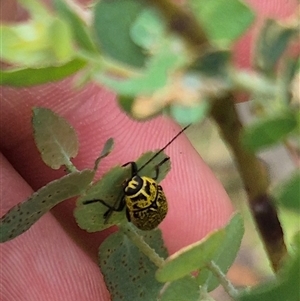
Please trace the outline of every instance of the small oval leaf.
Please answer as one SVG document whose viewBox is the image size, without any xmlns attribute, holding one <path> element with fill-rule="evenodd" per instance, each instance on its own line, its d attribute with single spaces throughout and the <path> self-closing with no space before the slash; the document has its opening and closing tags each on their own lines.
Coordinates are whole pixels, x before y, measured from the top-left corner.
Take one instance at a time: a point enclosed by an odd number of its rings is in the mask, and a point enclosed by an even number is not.
<svg viewBox="0 0 300 301">
<path fill-rule="evenodd" d="M 155 275 L 156 267 L 122 232 L 116 232 L 109 236 L 101 245 L 99 249 L 99 264 L 113 301 L 131 301 L 135 300 L 152 301 L 156 299 L 162 286 L 163 285 L 155 280 Z M 137 230 L 138 234 L 162 257 L 167 257 L 167 250 L 164 248 L 161 231 L 157 229 L 150 231 L 141 231 Z"/>
<path fill-rule="evenodd" d="M 163 292 L 161 298 L 158 300 L 161 301 L 199 301 L 200 289 L 200 288 L 195 278 L 189 277 L 191 276 L 186 276 L 186 277 L 179 279 L 168 284 L 164 290 L 163 288 Z"/>
<path fill-rule="evenodd" d="M 205 266 L 209 262 L 213 259 L 217 251 L 221 246 L 223 242 L 225 237 L 225 233 L 224 228 L 213 232 L 207 236 L 203 239 L 180 250 L 167 258 L 163 267 L 158 269 L 156 273 L 156 279 L 161 282 L 165 282 L 172 281 L 182 278 L 190 273 L 199 269 Z"/>
<path fill-rule="evenodd" d="M 241 214 L 236 213 L 231 219 L 227 226 L 224 228 L 225 232 L 225 238 L 215 257 L 212 259 L 223 273 L 226 274 L 234 261 L 239 250 L 244 233 L 244 229 L 243 220 Z M 199 285 L 203 285 L 205 283 L 208 292 L 214 290 L 219 284 L 219 280 L 209 271 L 207 275 L 204 271 L 205 276 L 205 280 L 201 280 L 202 272 L 201 270 L 197 278 L 197 280 Z"/>
<path fill-rule="evenodd" d="M 297 120 L 294 112 L 287 112 L 282 112 L 276 115 L 266 117 L 261 119 L 250 125 L 245 128 L 242 138 L 243 144 L 251 151 L 257 151 L 273 145 L 280 142 L 285 137 L 295 129 L 297 125 Z"/>
<path fill-rule="evenodd" d="M 284 182 L 277 190 L 275 194 L 275 197 L 277 201 L 287 208 L 294 210 L 296 210 L 299 214 L 300 212 L 300 171 L 296 171 L 290 178 L 290 179 Z"/>
<path fill-rule="evenodd" d="M 0 242 L 4 242 L 14 238 L 26 231 L 44 214 L 56 205 L 65 200 L 78 195 L 84 192 L 86 188 L 91 182 L 94 176 L 94 172 L 90 170 L 83 170 L 83 171 L 71 173 L 57 180 L 51 182 L 37 191 L 28 199 L 22 203 L 19 203 L 6 213 L 0 220 Z"/>
<path fill-rule="evenodd" d="M 35 142 L 45 164 L 54 169 L 59 169 L 63 165 L 68 166 L 72 165 L 69 158 L 76 157 L 78 150 L 78 141 L 76 133 L 73 127 L 64 119 L 49 109 L 43 108 L 34 108 L 32 121 L 34 130 L 34 136 Z"/>
</svg>

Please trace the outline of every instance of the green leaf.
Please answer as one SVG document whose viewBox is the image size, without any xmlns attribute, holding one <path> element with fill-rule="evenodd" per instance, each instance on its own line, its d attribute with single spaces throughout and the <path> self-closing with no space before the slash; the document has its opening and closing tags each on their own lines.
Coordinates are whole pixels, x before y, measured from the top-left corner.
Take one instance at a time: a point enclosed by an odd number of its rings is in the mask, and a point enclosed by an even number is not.
<svg viewBox="0 0 300 301">
<path fill-rule="evenodd" d="M 37 0 L 19 0 L 19 2 L 30 14 L 33 19 L 44 21 L 44 22 L 47 21 L 52 18 L 51 14 L 49 14 L 49 10 L 45 4 Z"/>
<path fill-rule="evenodd" d="M 257 151 L 273 145 L 280 142 L 283 139 L 296 128 L 297 124 L 296 116 L 293 112 L 287 111 L 285 112 L 281 112 L 276 115 L 267 116 L 261 119 L 250 125 L 245 128 L 242 138 L 242 141 L 247 148 L 251 151 Z"/>
<path fill-rule="evenodd" d="M 79 46 L 87 51 L 94 53 L 96 52 L 96 47 L 89 33 L 88 27 L 87 26 L 79 16 L 67 5 L 66 1 L 60 0 L 54 0 L 53 2 L 55 7 L 58 12 L 59 15 L 67 21 L 70 26 L 71 29 L 76 41 Z"/>
<path fill-rule="evenodd" d="M 0 79 L 1 85 L 4 85 L 16 87 L 25 87 L 37 85 L 61 80 L 75 73 L 79 70 L 86 66 L 86 61 L 79 59 L 74 59 L 62 65 L 40 68 L 31 68 L 21 69 L 5 70 L 0 70 Z"/>
<path fill-rule="evenodd" d="M 229 64 L 229 60 L 231 55 L 229 51 L 225 50 L 210 50 L 206 52 L 193 63 L 190 69 L 193 71 L 196 71 L 201 73 L 209 77 L 217 77 L 221 76 L 225 77 L 227 74 L 227 68 Z"/>
<path fill-rule="evenodd" d="M 3 61 L 21 66 L 36 67 L 49 66 L 53 64 L 61 64 L 72 59 L 75 54 L 73 50 L 70 31 L 68 26 L 64 21 L 54 18 L 50 19 L 48 18 L 42 21 L 31 20 L 21 24 L 8 26 L 4 25 L 0 25 L 1 37 L 1 55 Z M 53 40 L 54 37 L 60 41 L 56 44 Z"/>
<path fill-rule="evenodd" d="M 150 50 L 158 47 L 164 37 L 166 31 L 166 27 L 161 17 L 155 9 L 149 8 L 145 8 L 139 15 L 133 25 L 130 32 L 132 39 L 136 44 L 145 49 L 149 49 Z"/>
<path fill-rule="evenodd" d="M 300 274 L 300 252 L 297 252 L 293 258 L 289 260 L 287 264 L 278 276 L 277 279 L 265 284 L 260 285 L 249 290 L 246 290 L 242 292 L 237 300 L 240 301 L 255 301 L 259 300 L 268 301 L 280 300 L 289 301 L 299 301 L 300 291 L 299 292 Z"/>
<path fill-rule="evenodd" d="M 152 301 L 156 299 L 162 286 L 163 285 L 155 280 L 155 275 L 156 267 L 122 232 L 117 232 L 109 236 L 101 245 L 99 249 L 99 264 L 109 291 L 110 291 L 112 301 L 131 301 L 135 300 Z M 150 246 L 152 248 L 162 257 L 167 257 L 167 251 L 163 246 L 163 242 L 160 229 L 149 231 L 137 231 Z"/>
<path fill-rule="evenodd" d="M 279 24 L 276 20 L 269 19 L 265 23 L 257 43 L 254 57 L 254 63 L 257 68 L 269 74 L 275 67 L 280 57 L 283 53 L 291 41 L 294 35 L 296 37 L 297 30 L 294 28 L 289 28 Z"/>
<path fill-rule="evenodd" d="M 77 207 L 74 212 L 75 217 L 79 227 L 88 231 L 89 232 L 93 232 L 100 231 L 113 225 L 127 222 L 125 211 L 119 212 L 113 212 L 109 219 L 105 222 L 103 215 L 108 209 L 100 203 L 83 204 L 83 201 L 96 199 L 100 199 L 111 205 L 117 205 L 120 200 L 123 196 L 123 184 L 131 175 L 131 170 L 130 166 L 125 167 L 117 166 L 110 170 L 97 182 L 88 190 L 86 194 L 77 201 Z M 149 164 L 139 172 L 139 176 L 146 176 L 153 177 L 155 174 L 155 166 L 159 164 L 164 159 L 167 157 L 164 153 L 160 153 L 157 157 L 152 160 Z M 147 152 L 140 157 L 136 162 L 139 168 L 158 152 Z M 168 161 L 160 167 L 159 177 L 156 182 L 160 182 L 166 175 L 170 168 L 170 162 Z"/>
<path fill-rule="evenodd" d="M 75 157 L 78 151 L 78 141 L 76 133 L 73 127 L 64 119 L 49 109 L 37 107 L 33 109 L 33 115 L 32 122 L 34 130 L 34 136 L 35 142 L 44 162 L 53 169 L 59 169 L 62 164 L 72 169 L 72 163 L 70 162 L 70 158 Z"/>
<path fill-rule="evenodd" d="M 53 20 L 53 21 L 49 27 L 49 39 L 51 39 L 55 56 L 59 61 L 66 61 L 70 60 L 71 57 L 73 57 L 73 46 L 71 42 L 71 33 L 69 25 L 64 21 L 57 18 Z"/>
<path fill-rule="evenodd" d="M 117 80 L 107 76 L 106 74 L 102 73 L 95 76 L 95 80 L 96 80 L 112 89 L 124 97 L 134 97 L 140 94 L 148 94 L 152 93 L 157 90 L 163 88 L 167 83 L 170 73 L 181 66 L 185 63 L 187 59 L 184 54 L 180 55 L 176 52 L 172 52 L 166 44 L 166 47 L 161 49 L 158 53 L 151 57 L 143 74 L 126 80 Z"/>
<path fill-rule="evenodd" d="M 240 248 L 241 242 L 243 237 L 244 231 L 243 221 L 241 215 L 238 213 L 233 216 L 228 224 L 225 228 L 225 237 L 219 250 L 216 254 L 214 258 L 212 259 L 222 272 L 226 275 L 226 274 L 233 263 Z M 201 270 L 197 278 L 198 284 L 202 286 L 204 282 L 208 292 L 214 290 L 219 284 L 219 280 L 210 272 L 206 270 L 203 271 Z"/>
<path fill-rule="evenodd" d="M 180 279 L 172 282 L 166 286 L 166 287 L 163 291 L 162 295 L 159 299 L 159 301 L 199 301 L 200 290 L 197 281 L 193 278 L 189 276 Z"/>
<path fill-rule="evenodd" d="M 96 3 L 93 27 L 101 51 L 110 57 L 114 59 L 135 67 L 142 67 L 145 62 L 146 56 L 141 48 L 132 41 L 130 34 L 131 28 L 137 17 L 144 7 L 144 2 L 140 0 L 104 0 Z"/>
<path fill-rule="evenodd" d="M 275 194 L 275 199 L 279 202 L 285 207 L 289 209 L 296 210 L 299 214 L 300 212 L 300 172 L 298 169 L 286 182 L 281 184 L 279 188 L 275 189 L 278 191 Z"/>
<path fill-rule="evenodd" d="M 203 101 L 199 103 L 192 106 L 185 106 L 177 104 L 172 105 L 170 108 L 170 113 L 171 115 L 178 123 L 183 124 L 187 124 L 196 122 L 200 122 L 202 120 L 206 117 L 209 110 L 210 105 L 208 101 Z"/>
<path fill-rule="evenodd" d="M 132 114 L 132 110 L 135 99 L 135 98 L 131 96 L 119 95 L 118 96 L 118 102 L 122 110 L 126 112 L 126 113 L 130 115 Z"/>
<path fill-rule="evenodd" d="M 221 246 L 224 240 L 225 236 L 225 231 L 222 229 L 213 232 L 200 241 L 190 245 L 180 250 L 169 257 L 165 261 L 164 266 L 158 269 L 156 273 L 156 279 L 161 282 L 165 282 L 172 281 L 179 279 L 187 275 L 196 270 L 200 269 L 213 259 L 216 253 Z"/>
<path fill-rule="evenodd" d="M 101 152 L 99 157 L 95 160 L 94 171 L 97 171 L 98 167 L 99 164 L 102 159 L 109 155 L 112 150 L 114 145 L 114 141 L 113 138 L 109 138 L 105 143 L 105 144 Z"/>
<path fill-rule="evenodd" d="M 229 45 L 246 31 L 254 20 L 255 16 L 248 6 L 244 2 L 237 0 L 212 0 L 208 1 L 188 0 L 192 11 L 207 34 L 210 40 L 222 47 L 228 47 Z"/>
<path fill-rule="evenodd" d="M 277 84 L 278 82 L 278 94 L 279 92 L 278 98 L 282 103 L 289 104 L 291 101 L 291 99 L 293 92 L 291 92 L 291 86 L 293 82 L 297 75 L 297 71 L 299 70 L 299 65 L 300 59 L 299 57 L 297 58 L 288 58 L 284 60 L 284 64 L 282 72 L 279 72 L 278 77 Z"/>
<path fill-rule="evenodd" d="M 15 206 L 6 213 L 0 220 L 0 242 L 4 242 L 13 239 L 27 230 L 44 214 L 48 212 L 52 208 L 61 202 L 65 200 L 78 195 L 84 192 L 86 188 L 92 180 L 94 176 L 94 172 L 90 170 L 83 170 L 83 171 L 71 173 L 57 180 L 51 182 L 37 191 L 27 200 Z"/>
</svg>

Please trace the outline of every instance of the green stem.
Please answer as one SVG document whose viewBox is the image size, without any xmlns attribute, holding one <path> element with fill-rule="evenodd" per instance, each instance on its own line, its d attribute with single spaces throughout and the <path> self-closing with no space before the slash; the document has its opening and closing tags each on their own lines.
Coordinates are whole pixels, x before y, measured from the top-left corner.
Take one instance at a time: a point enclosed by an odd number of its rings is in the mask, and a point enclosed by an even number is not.
<svg viewBox="0 0 300 301">
<path fill-rule="evenodd" d="M 137 246 L 141 252 L 145 254 L 149 259 L 151 261 L 159 268 L 163 266 L 164 264 L 164 259 L 159 256 L 153 248 L 151 248 L 137 232 L 133 225 L 130 223 L 126 223 L 118 228 L 136 245 Z"/>
<path fill-rule="evenodd" d="M 66 161 L 68 161 L 64 164 L 65 166 L 66 172 L 69 174 L 70 173 L 79 171 L 77 169 L 69 159 L 70 158 L 66 157 Z"/>
<path fill-rule="evenodd" d="M 220 269 L 212 260 L 211 262 L 207 264 L 207 267 L 214 275 L 219 281 L 222 286 L 227 293 L 234 301 L 238 294 L 238 292 L 226 276 Z"/>
</svg>

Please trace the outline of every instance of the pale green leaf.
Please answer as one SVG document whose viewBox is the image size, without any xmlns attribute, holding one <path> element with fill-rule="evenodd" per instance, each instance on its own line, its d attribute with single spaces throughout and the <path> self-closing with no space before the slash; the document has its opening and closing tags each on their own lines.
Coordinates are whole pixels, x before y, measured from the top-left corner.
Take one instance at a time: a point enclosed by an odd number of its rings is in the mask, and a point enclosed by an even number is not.
<svg viewBox="0 0 300 301">
<path fill-rule="evenodd" d="M 182 278 L 192 272 L 202 268 L 203 267 L 214 258 L 218 250 L 221 246 L 223 242 L 225 237 L 225 233 L 224 228 L 213 232 L 200 241 L 192 244 L 180 250 L 167 258 L 163 267 L 159 268 L 156 273 L 156 279 L 161 282 L 165 282 L 172 281 Z"/>
<path fill-rule="evenodd" d="M 110 292 L 112 301 L 131 301 L 136 300 L 151 301 L 156 300 L 163 285 L 155 280 L 155 272 L 157 268 L 131 241 L 128 237 L 121 232 L 117 232 L 109 236 L 101 245 L 99 249 L 99 261 L 102 274 L 103 273 L 106 284 Z M 167 251 L 163 246 L 163 242 L 160 229 L 149 231 L 136 231 L 142 236 L 146 243 L 158 253 L 162 257 L 167 257 Z"/>
<path fill-rule="evenodd" d="M 69 158 L 76 157 L 78 150 L 78 141 L 76 133 L 73 127 L 63 118 L 59 116 L 49 109 L 37 107 L 33 109 L 33 117 L 32 121 L 34 130 L 34 136 L 35 142 L 41 154 L 43 161 L 49 166 L 54 169 L 58 169 L 63 165 L 70 167 L 71 163 Z"/>
<path fill-rule="evenodd" d="M 57 180 L 52 181 L 45 186 L 41 188 L 28 199 L 22 203 L 20 203 L 9 210 L 0 220 L 0 242 L 4 242 L 14 238 L 26 231 L 43 215 L 56 205 L 65 200 L 83 193 L 94 177 L 94 172 L 90 170 L 83 170 L 83 171 L 71 173 Z"/>
</svg>

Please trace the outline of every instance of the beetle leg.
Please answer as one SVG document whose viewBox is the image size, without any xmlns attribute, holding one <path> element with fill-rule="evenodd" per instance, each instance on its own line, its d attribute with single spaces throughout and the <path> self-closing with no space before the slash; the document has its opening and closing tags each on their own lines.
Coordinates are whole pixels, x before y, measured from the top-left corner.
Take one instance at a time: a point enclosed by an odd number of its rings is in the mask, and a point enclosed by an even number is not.
<svg viewBox="0 0 300 301">
<path fill-rule="evenodd" d="M 131 170 L 132 176 L 136 175 L 138 170 L 137 166 L 135 162 L 131 161 L 132 162 L 128 162 L 122 165 L 122 167 L 124 167 L 130 164 L 131 164 Z"/>
<path fill-rule="evenodd" d="M 155 177 L 153 177 L 154 180 L 158 180 L 157 179 L 159 175 L 159 170 L 160 166 L 164 164 L 166 161 L 170 160 L 170 157 L 165 157 L 167 158 L 163 159 L 160 163 L 155 166 L 155 173 L 156 171 Z"/>
</svg>

